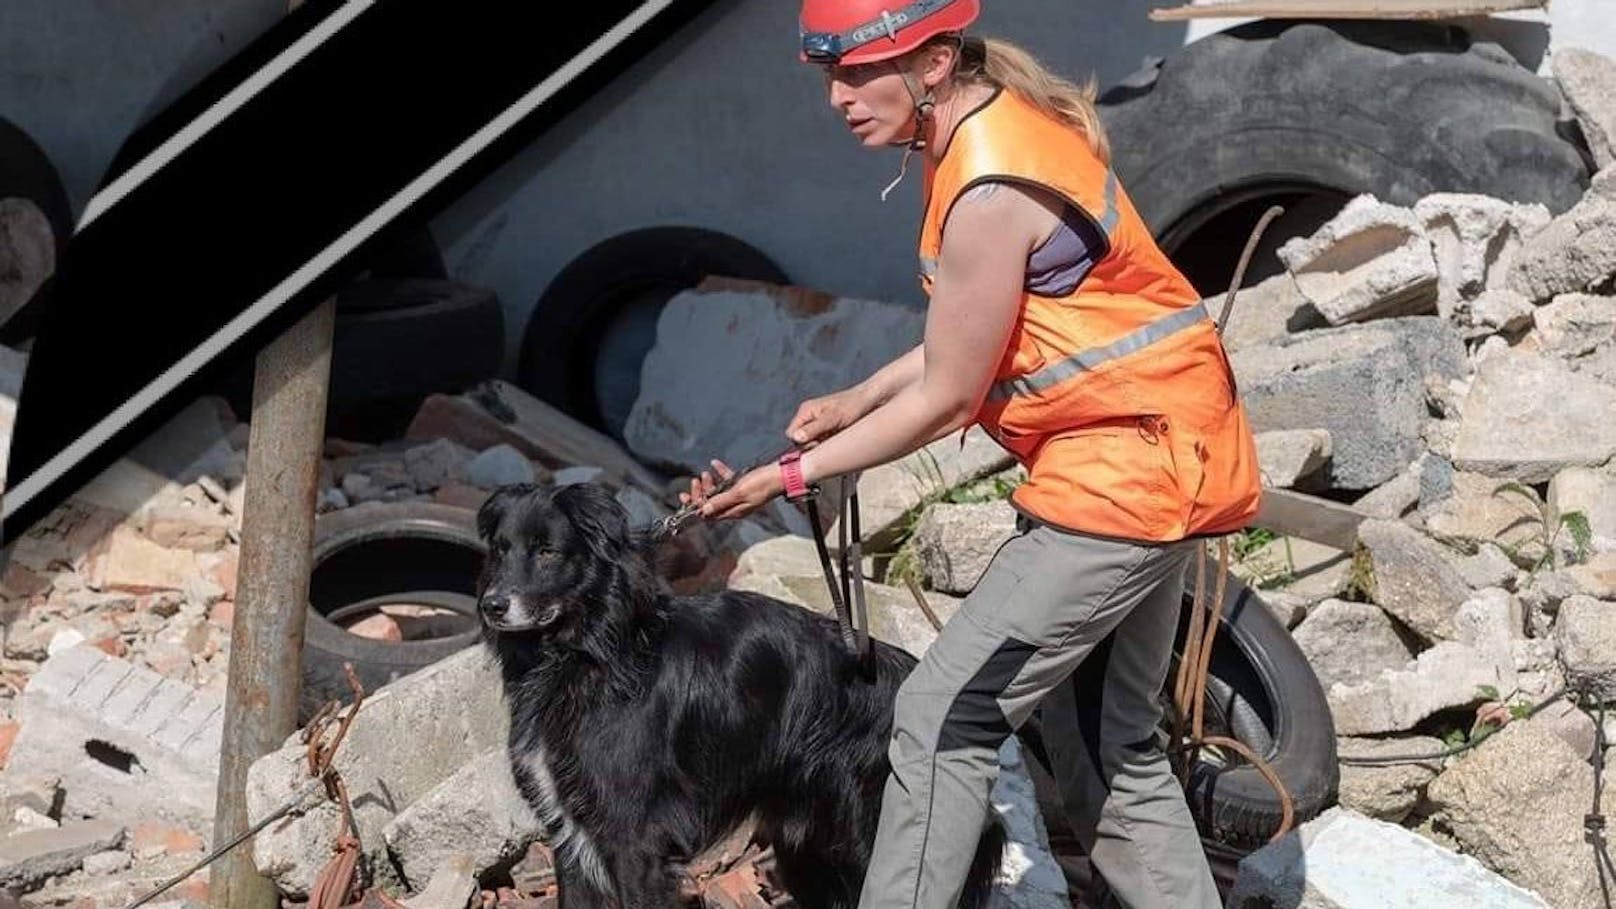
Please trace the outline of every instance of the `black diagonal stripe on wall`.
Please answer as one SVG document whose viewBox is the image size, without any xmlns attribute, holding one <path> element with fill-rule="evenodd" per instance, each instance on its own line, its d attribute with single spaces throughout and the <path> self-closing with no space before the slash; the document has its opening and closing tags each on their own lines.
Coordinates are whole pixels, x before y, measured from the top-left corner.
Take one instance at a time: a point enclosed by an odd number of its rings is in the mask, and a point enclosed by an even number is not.
<svg viewBox="0 0 1616 909">
<path fill-rule="evenodd" d="M 320 272 L 304 289 L 119 431 L 24 500 L 14 493 L 49 461 L 371 212 L 642 4 L 626 0 L 572 6 L 565 21 L 549 5 L 487 1 L 387 0 L 377 3 L 74 236 L 60 265 L 24 377 L 11 446 L 0 543 L 8 543 L 178 411 L 181 407 L 348 280 L 370 253 L 420 225 L 640 57 L 671 36 L 714 0 L 675 0 L 590 68 L 443 180 L 374 236 Z M 265 60 L 343 4 L 310 3 L 174 104 L 174 110 L 197 111 L 253 70 L 242 59 Z M 151 120 L 139 144 L 151 148 L 190 119 L 167 112 Z M 139 161 L 133 140 L 118 170 Z"/>
<path fill-rule="evenodd" d="M 1007 637 L 989 657 L 955 697 L 943 721 L 939 736 L 938 751 L 946 751 L 977 747 L 997 749 L 1013 731 L 1001 708 L 998 700 L 1037 649 L 1035 645 Z"/>
</svg>

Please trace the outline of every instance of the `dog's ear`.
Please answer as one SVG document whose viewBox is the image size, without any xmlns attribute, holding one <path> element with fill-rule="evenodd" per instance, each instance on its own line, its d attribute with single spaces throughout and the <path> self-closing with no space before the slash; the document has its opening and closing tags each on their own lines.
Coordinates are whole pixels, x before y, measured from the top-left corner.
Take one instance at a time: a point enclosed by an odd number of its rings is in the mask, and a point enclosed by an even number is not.
<svg viewBox="0 0 1616 909">
<path fill-rule="evenodd" d="M 629 545 L 631 534 L 627 512 L 618 502 L 610 490 L 601 483 L 587 482 L 564 486 L 554 493 L 552 501 L 585 540 L 590 549 L 597 557 L 605 559 L 615 558 Z"/>
<path fill-rule="evenodd" d="M 479 508 L 476 519 L 477 532 L 486 543 L 491 540 L 512 503 L 530 494 L 538 488 L 535 484 L 520 483 L 502 486 L 495 489 Z"/>
</svg>

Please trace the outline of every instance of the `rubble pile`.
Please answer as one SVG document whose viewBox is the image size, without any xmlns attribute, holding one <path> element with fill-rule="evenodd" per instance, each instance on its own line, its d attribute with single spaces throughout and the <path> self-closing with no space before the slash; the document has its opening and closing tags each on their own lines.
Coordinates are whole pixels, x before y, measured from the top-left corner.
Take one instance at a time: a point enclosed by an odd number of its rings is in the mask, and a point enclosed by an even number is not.
<svg viewBox="0 0 1616 909">
<path fill-rule="evenodd" d="M 198 859 L 210 846 L 251 431 L 221 399 L 205 396 L 15 541 L 0 591 L 5 630 L 0 675 L 0 885 L 33 906 L 121 907 Z M 377 445 L 329 438 L 322 456 L 319 516 L 367 503 L 434 502 L 474 511 L 493 489 L 515 481 L 555 485 L 593 480 L 608 484 L 637 523 L 649 523 L 676 509 L 679 484 L 646 468 L 611 441 L 508 384 L 496 382 L 459 394 L 425 398 L 405 437 Z M 661 564 L 666 579 L 681 592 L 718 587 L 740 552 L 729 544 L 736 528 L 694 527 L 663 548 Z M 380 640 L 400 641 L 408 606 L 346 622 L 348 632 Z M 163 899 L 206 896 L 206 868 Z M 397 826 L 406 844 L 437 821 L 425 815 Z M 782 530 L 756 520 L 746 525 L 755 540 Z M 19 376 L 25 356 L 6 359 Z M 423 770 L 449 773 L 459 761 Z M 316 854 L 331 844 L 310 842 Z"/>
<path fill-rule="evenodd" d="M 1616 459 L 1616 264 L 1605 236 L 1616 229 L 1616 168 L 1597 174 L 1581 203 L 1562 215 L 1482 197 L 1439 193 L 1405 209 L 1360 196 L 1316 236 L 1281 247 L 1287 271 L 1256 289 L 1260 299 L 1289 298 L 1296 311 L 1317 310 L 1313 328 L 1260 338 L 1233 329 L 1258 314 L 1237 299 L 1231 320 L 1232 362 L 1255 422 L 1267 482 L 1350 503 L 1365 516 L 1352 552 L 1252 532 L 1243 537 L 1237 573 L 1259 588 L 1292 632 L 1325 687 L 1342 755 L 1425 754 L 1495 735 L 1498 739 L 1446 758 L 1376 767 L 1342 766 L 1340 808 L 1417 831 L 1558 906 L 1595 906 L 1600 896 L 1595 864 L 1580 829 L 1593 793 L 1594 721 L 1565 701 L 1526 719 L 1527 710 L 1566 687 L 1597 692 L 1610 683 L 1616 654 Z M 1293 432 L 1329 438 L 1300 469 Z"/>
</svg>

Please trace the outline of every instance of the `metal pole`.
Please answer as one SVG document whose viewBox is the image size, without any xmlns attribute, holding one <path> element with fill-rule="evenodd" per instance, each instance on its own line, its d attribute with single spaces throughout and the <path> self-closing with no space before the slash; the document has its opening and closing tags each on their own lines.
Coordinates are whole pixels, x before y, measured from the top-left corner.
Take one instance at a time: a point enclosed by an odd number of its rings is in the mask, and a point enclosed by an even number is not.
<svg viewBox="0 0 1616 909">
<path fill-rule="evenodd" d="M 323 302 L 258 353 L 255 369 L 236 603 L 232 626 L 215 811 L 214 843 L 225 843 L 249 830 L 245 785 L 251 763 L 275 750 L 296 730 L 313 537 L 325 426 L 335 312 L 335 298 Z M 248 843 L 222 857 L 210 870 L 209 901 L 221 909 L 279 909 L 280 897 L 274 882 L 258 872 Z M 288 9 L 295 9 L 303 0 L 289 0 Z"/>
<path fill-rule="evenodd" d="M 302 670 L 302 651 L 328 387 L 335 301 L 327 300 L 259 352 L 255 371 L 236 606 L 233 618 L 215 816 L 214 842 L 224 842 L 249 828 L 244 785 L 253 761 L 278 749 L 296 729 Z M 259 874 L 247 845 L 224 856 L 210 872 L 210 902 L 221 909 L 278 909 L 280 902 L 274 882 Z"/>
</svg>

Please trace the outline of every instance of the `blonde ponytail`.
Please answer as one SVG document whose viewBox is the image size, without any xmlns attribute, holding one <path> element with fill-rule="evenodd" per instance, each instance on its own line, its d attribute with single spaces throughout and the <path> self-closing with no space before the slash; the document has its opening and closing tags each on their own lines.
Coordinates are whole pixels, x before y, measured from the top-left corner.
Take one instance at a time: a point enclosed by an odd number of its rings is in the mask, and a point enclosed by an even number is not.
<svg viewBox="0 0 1616 909">
<path fill-rule="evenodd" d="M 1075 84 L 1048 70 L 1030 53 L 1017 45 L 995 38 L 967 38 L 963 50 L 960 75 L 967 80 L 985 82 L 1013 92 L 1051 116 L 1066 122 L 1083 133 L 1100 159 L 1109 165 L 1110 159 L 1109 141 L 1094 104 L 1098 87 L 1092 76 L 1084 85 Z"/>
</svg>

